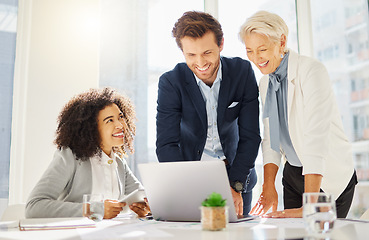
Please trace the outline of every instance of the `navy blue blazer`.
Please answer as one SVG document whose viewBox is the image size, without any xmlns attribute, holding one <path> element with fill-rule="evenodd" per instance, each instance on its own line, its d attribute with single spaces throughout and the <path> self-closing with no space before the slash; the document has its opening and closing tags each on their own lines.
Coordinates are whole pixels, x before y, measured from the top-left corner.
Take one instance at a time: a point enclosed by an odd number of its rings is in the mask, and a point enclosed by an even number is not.
<svg viewBox="0 0 369 240">
<path fill-rule="evenodd" d="M 221 144 L 225 155 L 231 166 L 228 180 L 244 182 L 254 165 L 261 139 L 259 128 L 259 110 L 258 89 L 253 70 L 249 62 L 240 58 L 231 58 L 221 57 L 222 67 L 222 79 L 219 93 L 217 115 L 218 130 Z M 193 73 L 188 67 L 186 63 L 180 63 L 172 70 L 165 73 L 160 77 L 158 89 L 157 112 L 156 124 L 157 128 L 156 154 L 160 162 L 200 160 L 205 146 L 208 128 L 207 121 L 206 105 Z M 239 103 L 233 107 L 229 107 L 234 102 Z"/>
</svg>

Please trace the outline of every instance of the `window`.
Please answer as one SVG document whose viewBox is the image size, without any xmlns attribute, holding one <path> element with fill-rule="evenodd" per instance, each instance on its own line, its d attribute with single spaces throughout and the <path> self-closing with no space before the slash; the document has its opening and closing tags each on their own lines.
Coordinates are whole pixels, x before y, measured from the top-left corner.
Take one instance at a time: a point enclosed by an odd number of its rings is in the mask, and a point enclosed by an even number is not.
<svg viewBox="0 0 369 240">
<path fill-rule="evenodd" d="M 362 214 L 361 210 L 369 207 L 368 203 L 360 200 L 368 190 L 365 182 L 369 181 L 368 150 L 369 152 L 369 128 L 368 124 L 369 108 L 369 88 L 368 84 L 369 74 L 367 70 L 369 65 L 369 32 L 368 1 L 358 0 L 329 0 L 323 1 L 315 0 L 311 0 L 312 21 L 313 32 L 314 50 L 315 56 L 319 58 L 327 68 L 330 76 L 333 83 L 337 81 L 341 82 L 340 87 L 335 92 L 346 133 L 352 143 L 354 160 L 359 182 L 357 186 L 354 201 L 350 213 L 357 214 L 353 217 L 358 217 Z M 336 46 L 333 55 L 330 46 Z M 347 47 L 346 49 L 337 47 L 339 46 Z"/>
<path fill-rule="evenodd" d="M 10 1 L 4 0 L 0 0 L 0 82 L 1 86 L 0 91 L 0 110 L 1 114 L 0 123 L 0 151 L 1 155 L 0 160 L 0 215 L 7 205 L 7 201 L 9 193 L 9 169 L 10 151 L 11 131 L 12 109 L 14 64 L 15 60 L 16 27 L 17 23 L 17 0 Z"/>
</svg>

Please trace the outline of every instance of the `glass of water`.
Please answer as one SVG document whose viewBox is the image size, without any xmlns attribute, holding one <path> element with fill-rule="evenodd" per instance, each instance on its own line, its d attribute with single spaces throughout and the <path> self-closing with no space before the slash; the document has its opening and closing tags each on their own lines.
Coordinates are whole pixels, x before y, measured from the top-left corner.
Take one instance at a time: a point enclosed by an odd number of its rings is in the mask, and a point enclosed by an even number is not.
<svg viewBox="0 0 369 240">
<path fill-rule="evenodd" d="M 104 199 L 103 194 L 84 194 L 83 197 L 83 216 L 93 220 L 96 221 L 100 221 L 103 219 L 104 213 Z"/>
<path fill-rule="evenodd" d="M 303 217 L 309 233 L 316 234 L 320 234 L 329 233 L 333 229 L 335 221 L 337 217 L 336 212 L 335 200 L 331 194 L 321 192 L 319 193 L 303 193 Z"/>
</svg>

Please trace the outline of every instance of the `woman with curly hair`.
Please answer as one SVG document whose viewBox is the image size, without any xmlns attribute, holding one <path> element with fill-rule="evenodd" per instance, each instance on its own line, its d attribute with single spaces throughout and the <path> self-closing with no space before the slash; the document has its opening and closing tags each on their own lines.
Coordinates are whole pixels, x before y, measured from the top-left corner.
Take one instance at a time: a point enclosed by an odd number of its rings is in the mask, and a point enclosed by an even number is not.
<svg viewBox="0 0 369 240">
<path fill-rule="evenodd" d="M 63 108 L 58 118 L 55 143 L 57 147 L 53 160 L 29 196 L 26 207 L 26 218 L 75 217 L 82 216 L 82 202 L 83 194 L 98 193 L 104 195 L 104 218 L 113 218 L 117 216 L 126 204 L 117 201 L 117 200 L 139 188 L 143 188 L 141 184 L 131 171 L 122 157 L 128 149 L 133 154 L 133 137 L 135 133 L 135 109 L 128 98 L 119 94 L 110 88 L 94 89 L 73 97 Z M 150 211 L 147 203 L 133 203 L 129 208 L 140 216 L 144 216 Z"/>
</svg>

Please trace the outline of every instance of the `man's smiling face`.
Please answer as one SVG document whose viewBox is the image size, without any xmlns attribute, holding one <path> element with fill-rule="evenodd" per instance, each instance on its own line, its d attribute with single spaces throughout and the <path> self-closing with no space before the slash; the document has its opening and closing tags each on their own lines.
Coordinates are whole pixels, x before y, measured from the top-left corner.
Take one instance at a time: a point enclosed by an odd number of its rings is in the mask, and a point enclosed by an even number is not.
<svg viewBox="0 0 369 240">
<path fill-rule="evenodd" d="M 221 46 L 217 46 L 215 35 L 213 32 L 208 32 L 200 38 L 193 38 L 187 36 L 181 39 L 182 49 L 187 64 L 194 74 L 206 84 L 210 86 L 215 80 L 220 63 L 220 53 L 223 48 L 223 40 Z"/>
</svg>

